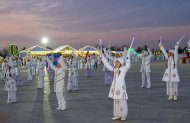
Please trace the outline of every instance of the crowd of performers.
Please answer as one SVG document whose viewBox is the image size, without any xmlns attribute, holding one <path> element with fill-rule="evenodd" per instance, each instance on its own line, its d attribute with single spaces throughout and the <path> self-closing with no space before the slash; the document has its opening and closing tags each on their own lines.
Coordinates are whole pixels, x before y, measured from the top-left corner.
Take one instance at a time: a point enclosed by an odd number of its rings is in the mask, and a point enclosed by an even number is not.
<svg viewBox="0 0 190 123">
<path fill-rule="evenodd" d="M 69 91 L 74 91 L 74 92 L 79 90 L 78 75 L 78 71 L 81 69 L 85 69 L 85 73 L 86 77 L 91 77 L 93 74 L 93 69 L 96 69 L 99 64 L 103 63 L 104 79 L 104 85 L 111 85 L 109 93 L 109 97 L 113 99 L 113 120 L 121 119 L 125 121 L 128 114 L 128 106 L 127 102 L 128 98 L 125 81 L 125 77 L 127 73 L 131 67 L 132 55 L 128 49 L 124 48 L 124 54 L 122 55 L 119 54 L 113 55 L 110 49 L 100 48 L 100 56 L 94 55 L 96 54 L 91 55 L 87 53 L 85 57 L 82 57 L 72 52 L 69 58 L 60 57 L 55 63 L 53 56 L 33 57 L 27 57 L 26 67 L 29 81 L 34 80 L 37 75 L 38 81 L 38 88 L 41 89 L 44 87 L 44 83 L 45 69 L 46 68 L 49 77 L 49 81 L 54 81 L 54 91 L 56 94 L 58 105 L 57 110 L 66 110 L 67 104 L 64 96 L 65 91 L 65 87 Z M 162 81 L 166 81 L 166 93 L 168 96 L 168 100 L 172 100 L 176 101 L 178 96 L 178 82 L 180 82 L 177 65 L 178 65 L 178 49 L 180 42 L 179 40 L 175 46 L 175 48 L 171 50 L 167 53 L 164 47 L 160 41 L 159 45 L 160 49 L 163 53 L 164 56 L 167 61 L 166 69 L 163 76 Z M 17 101 L 16 95 L 17 87 L 22 85 L 21 82 L 21 76 L 20 67 L 22 63 L 17 57 L 7 57 L 2 64 L 2 69 L 3 79 L 5 82 L 4 90 L 8 92 L 7 104 L 12 103 Z M 136 56 L 134 56 L 140 58 L 142 62 L 140 70 L 142 74 L 142 81 L 141 88 L 151 88 L 151 81 L 150 76 L 151 68 L 150 70 L 151 58 L 154 56 L 149 48 Z M 68 71 L 68 81 L 66 86 L 65 81 L 66 71 Z M 190 41 L 188 44 L 190 48 Z"/>
</svg>

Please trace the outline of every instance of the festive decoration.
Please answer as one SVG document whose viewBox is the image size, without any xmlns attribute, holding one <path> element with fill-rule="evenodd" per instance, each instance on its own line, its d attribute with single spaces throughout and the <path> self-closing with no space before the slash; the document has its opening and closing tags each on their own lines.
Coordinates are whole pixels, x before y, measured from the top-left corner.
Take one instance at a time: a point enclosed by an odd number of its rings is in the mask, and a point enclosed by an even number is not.
<svg viewBox="0 0 190 123">
<path fill-rule="evenodd" d="M 18 55 L 18 50 L 19 52 L 18 46 L 17 46 L 13 44 L 12 44 L 10 45 L 9 45 L 8 49 L 8 53 L 11 57 L 12 56 Z"/>
<path fill-rule="evenodd" d="M 4 58 L 0 56 L 0 64 L 2 64 L 4 59 L 2 59 Z"/>
</svg>

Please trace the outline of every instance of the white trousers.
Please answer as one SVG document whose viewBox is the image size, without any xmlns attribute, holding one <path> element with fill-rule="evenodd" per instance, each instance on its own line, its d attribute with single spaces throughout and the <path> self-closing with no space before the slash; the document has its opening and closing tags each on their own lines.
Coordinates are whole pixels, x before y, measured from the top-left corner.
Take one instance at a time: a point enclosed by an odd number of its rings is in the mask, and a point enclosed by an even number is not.
<svg viewBox="0 0 190 123">
<path fill-rule="evenodd" d="M 63 95 L 63 92 L 56 92 L 56 94 L 58 102 L 58 107 L 61 108 L 66 108 L 66 103 L 65 99 Z"/>
<path fill-rule="evenodd" d="M 113 109 L 114 107 L 113 114 L 114 116 L 126 118 L 128 114 L 128 107 L 127 100 L 115 100 L 114 98 L 113 103 Z"/>
<path fill-rule="evenodd" d="M 167 91 L 167 95 L 171 96 L 175 96 L 173 95 L 178 96 L 178 82 L 166 82 Z"/>
<path fill-rule="evenodd" d="M 16 91 L 8 91 L 8 96 L 7 103 L 17 102 L 16 101 Z"/>
<path fill-rule="evenodd" d="M 145 80 L 147 77 L 147 87 L 151 87 L 150 74 L 150 72 L 142 72 L 142 87 L 145 87 L 145 84 L 146 80 Z"/>
<path fill-rule="evenodd" d="M 32 73 L 32 71 L 30 70 L 28 70 L 28 80 L 33 80 Z"/>
<path fill-rule="evenodd" d="M 36 74 L 36 67 L 34 65 L 32 68 L 32 76 L 35 76 Z"/>
<path fill-rule="evenodd" d="M 43 88 L 44 86 L 44 76 L 38 76 L 38 88 Z"/>
<path fill-rule="evenodd" d="M 80 69 L 83 69 L 83 64 L 81 62 L 80 67 Z"/>
</svg>

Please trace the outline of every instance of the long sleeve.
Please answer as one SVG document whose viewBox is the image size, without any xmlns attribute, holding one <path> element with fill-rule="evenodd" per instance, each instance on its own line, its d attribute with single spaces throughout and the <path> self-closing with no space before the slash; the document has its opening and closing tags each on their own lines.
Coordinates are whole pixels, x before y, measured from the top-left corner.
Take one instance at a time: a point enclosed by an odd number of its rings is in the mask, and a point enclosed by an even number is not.
<svg viewBox="0 0 190 123">
<path fill-rule="evenodd" d="M 125 66 L 124 66 L 120 69 L 125 72 L 127 72 L 130 68 L 131 66 L 130 53 L 128 53 L 125 59 Z"/>
<path fill-rule="evenodd" d="M 176 64 L 178 63 L 179 54 L 178 53 L 179 45 L 178 42 L 175 46 L 175 48 L 174 55 L 175 55 L 174 59 Z"/>
<path fill-rule="evenodd" d="M 59 64 L 61 64 L 61 66 L 65 71 L 67 68 L 67 67 L 63 58 L 61 56 L 58 61 Z"/>
<path fill-rule="evenodd" d="M 123 58 L 125 59 L 127 57 L 128 51 L 124 46 L 124 54 Z"/>
<path fill-rule="evenodd" d="M 190 49 L 190 39 L 188 42 L 188 46 Z"/>
<path fill-rule="evenodd" d="M 163 53 L 166 59 L 168 59 L 168 54 L 167 54 L 165 49 L 163 45 L 160 43 L 159 45 L 160 49 Z"/>
<path fill-rule="evenodd" d="M 104 47 L 103 51 L 104 49 L 104 53 L 107 58 L 112 61 L 114 61 L 114 58 L 109 54 L 108 53 Z"/>
<path fill-rule="evenodd" d="M 106 67 L 107 68 L 111 71 L 113 71 L 113 67 L 109 64 L 105 56 L 102 54 L 102 61 L 103 63 Z"/>
<path fill-rule="evenodd" d="M 149 55 L 148 58 L 149 58 L 152 59 L 150 58 L 154 55 L 153 54 L 149 48 L 148 47 L 148 51 Z"/>
<path fill-rule="evenodd" d="M 53 65 L 53 62 L 47 57 L 46 59 L 50 67 L 54 70 L 57 68 Z"/>
</svg>

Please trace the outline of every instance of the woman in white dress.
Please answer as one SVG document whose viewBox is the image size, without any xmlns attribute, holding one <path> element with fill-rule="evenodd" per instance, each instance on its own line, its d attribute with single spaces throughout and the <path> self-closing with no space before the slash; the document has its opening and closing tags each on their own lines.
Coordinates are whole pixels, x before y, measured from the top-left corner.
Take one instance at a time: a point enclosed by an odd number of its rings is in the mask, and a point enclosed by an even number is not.
<svg viewBox="0 0 190 123">
<path fill-rule="evenodd" d="M 164 55 L 166 60 L 167 60 L 166 68 L 162 81 L 165 81 L 166 83 L 167 91 L 167 95 L 169 95 L 168 100 L 172 100 L 172 98 L 175 102 L 177 100 L 178 92 L 178 82 L 180 82 L 180 80 L 177 67 L 178 61 L 178 57 L 179 59 L 178 54 L 179 56 L 178 52 L 179 44 L 180 42 L 178 41 L 175 46 L 175 50 L 170 50 L 167 54 L 165 49 L 164 47 L 161 43 L 161 41 L 159 45 L 159 46 Z"/>
<path fill-rule="evenodd" d="M 121 119 L 122 121 L 126 120 L 126 118 L 128 114 L 128 107 L 127 103 L 128 97 L 126 90 L 125 77 L 127 72 L 130 68 L 131 67 L 130 63 L 130 59 L 128 54 L 125 60 L 122 58 L 115 58 L 114 61 L 114 66 L 110 65 L 110 63 L 108 62 L 106 57 L 102 53 L 102 61 L 105 66 L 111 71 L 113 71 L 113 81 L 110 89 L 109 96 L 109 97 L 113 99 L 113 112 L 114 117 L 111 119 L 114 120 Z M 124 64 L 125 63 L 125 66 Z"/>
<path fill-rule="evenodd" d="M 9 62 L 9 63 L 6 64 L 6 68 L 5 75 L 6 75 L 5 82 L 4 90 L 8 92 L 8 95 L 7 104 L 16 102 L 16 90 L 17 92 L 16 83 L 16 79 L 15 81 L 16 77 L 15 70 L 12 68 L 14 68 L 14 64 L 13 64 Z"/>
<path fill-rule="evenodd" d="M 44 70 L 45 66 L 46 65 L 44 60 L 42 59 L 44 58 L 39 58 L 38 65 L 38 88 L 40 89 L 44 87 L 44 78 L 45 74 Z"/>
<path fill-rule="evenodd" d="M 32 71 L 32 63 L 30 59 L 28 59 L 26 63 L 27 71 L 28 75 L 28 79 L 26 80 L 33 80 Z"/>
<path fill-rule="evenodd" d="M 85 61 L 85 68 L 86 74 L 85 72 L 86 76 L 87 77 L 91 77 L 92 75 L 92 71 L 91 60 L 91 56 L 89 55 L 87 55 Z"/>
<path fill-rule="evenodd" d="M 78 56 L 77 58 L 76 54 L 72 53 L 71 60 L 70 58 L 69 68 L 68 81 L 67 90 L 70 91 L 77 91 L 78 89 L 78 67 L 77 69 L 78 63 Z"/>
</svg>

